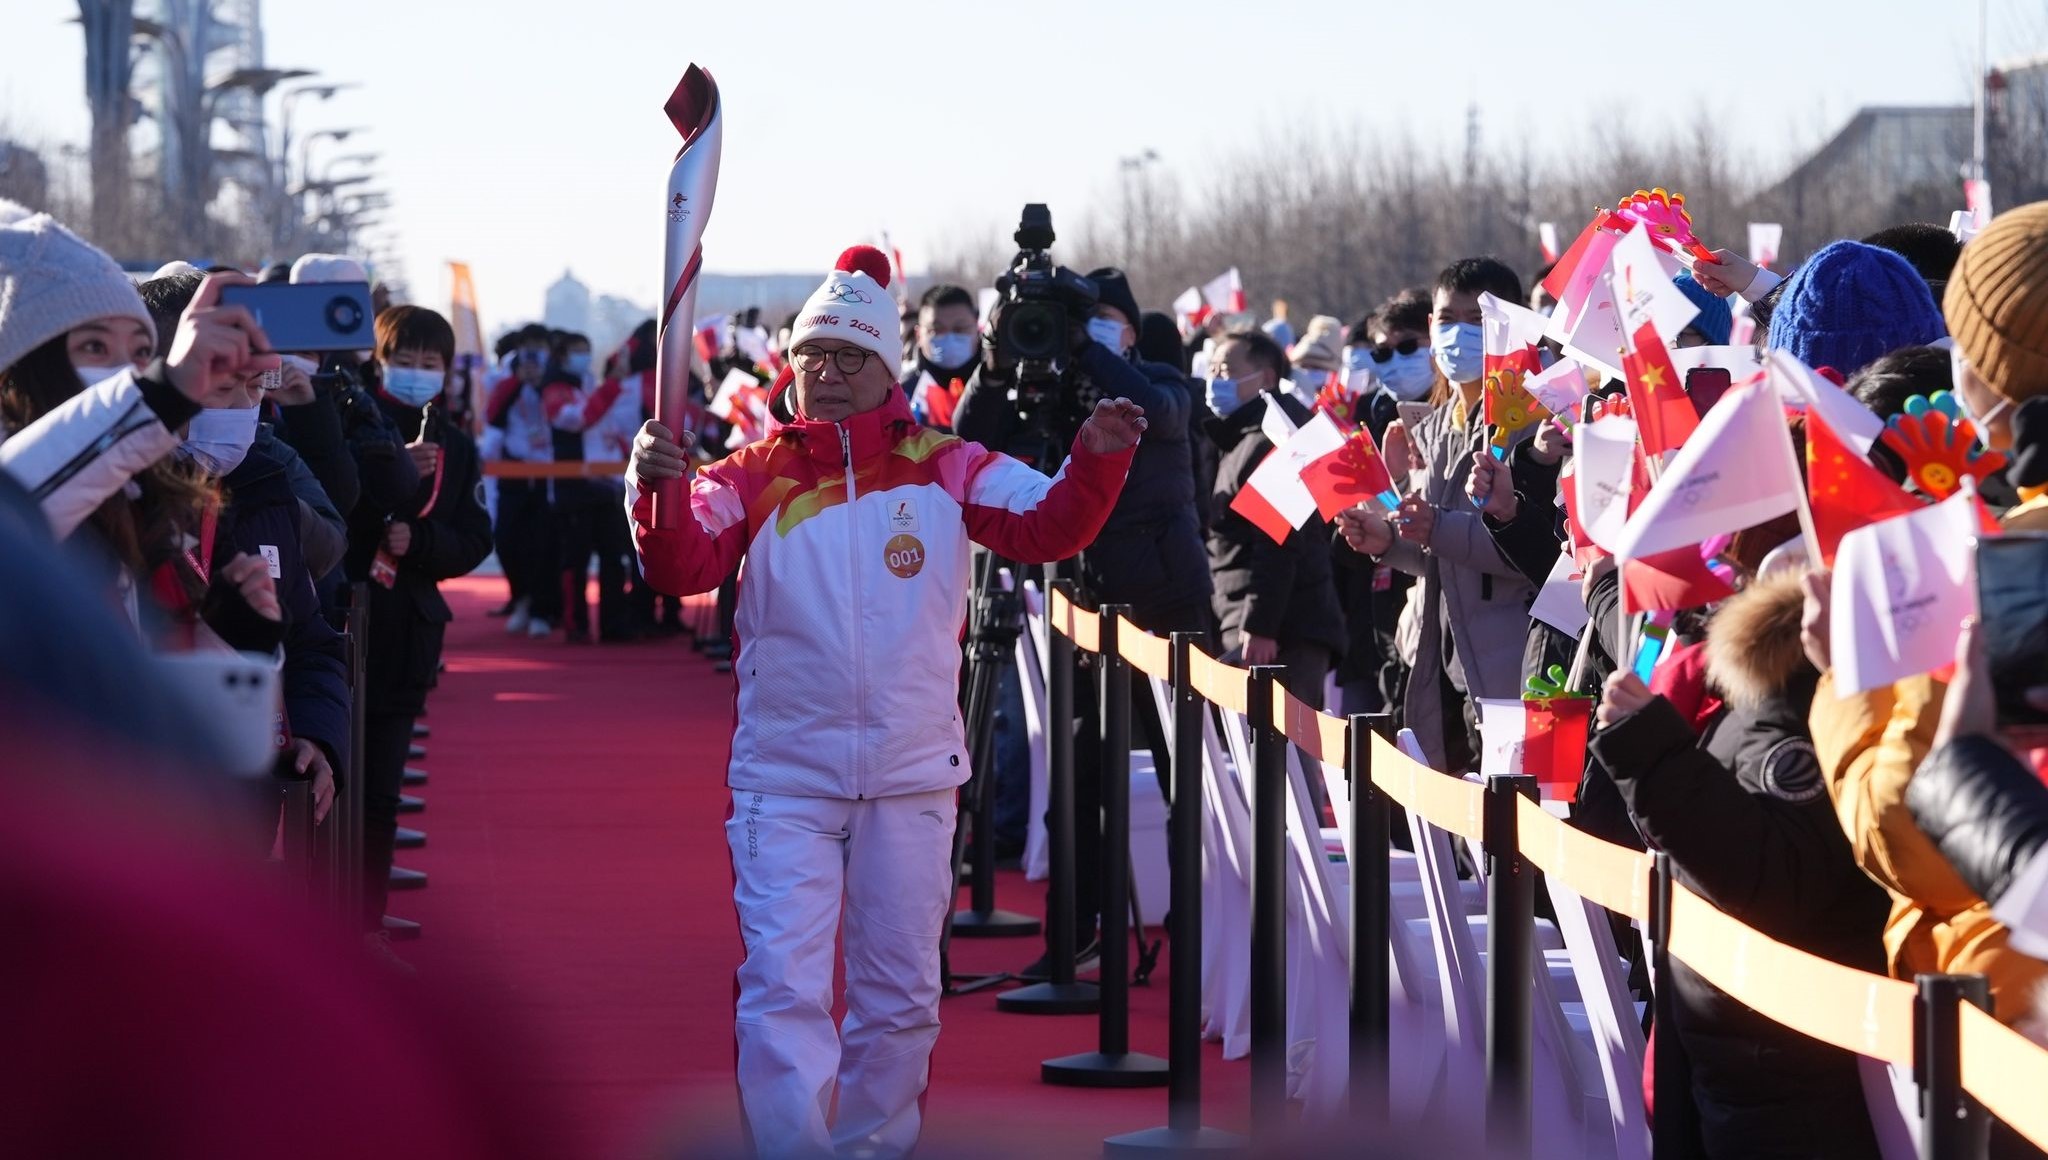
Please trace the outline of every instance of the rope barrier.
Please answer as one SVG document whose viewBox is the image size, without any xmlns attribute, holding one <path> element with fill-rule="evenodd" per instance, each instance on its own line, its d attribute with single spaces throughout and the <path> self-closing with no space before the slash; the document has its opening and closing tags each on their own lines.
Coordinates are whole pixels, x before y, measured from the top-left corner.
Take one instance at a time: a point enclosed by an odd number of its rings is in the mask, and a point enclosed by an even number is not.
<svg viewBox="0 0 2048 1160">
<path fill-rule="evenodd" d="M 2048 1052 L 1983 1010 L 1965 1003 L 1961 1008 L 1961 1069 L 1963 1086 L 1994 1115 L 2037 1146 L 2048 1150 L 2048 1102 L 2041 1097 L 2048 1091 Z"/>
<path fill-rule="evenodd" d="M 1916 986 L 1841 965 L 1770 938 L 1723 912 L 1681 884 L 1673 886 L 1671 953 L 1704 979 L 1783 1026 L 1851 1052 L 1910 1069 L 1914 1064 Z M 1562 886 L 1612 912 L 1646 923 L 1651 919 L 1652 857 L 1575 830 L 1527 797 L 1516 802 L 1520 855 Z M 1973 1005 L 1960 1005 L 1962 1086 L 1992 1113 L 2038 1146 L 2048 1147 L 2048 1052 Z M 1376 733 L 1370 733 L 1372 784 L 1399 805 L 1439 828 L 1475 842 L 1483 841 L 1486 792 L 1482 785 L 1430 769 Z M 1292 743 L 1326 763 L 1343 762 L 1351 739 L 1349 723 L 1313 709 L 1273 684 L 1272 719 Z M 1205 701 L 1235 714 L 1250 716 L 1250 673 L 1193 649 L 1189 661 L 1188 682 Z M 1163 678 L 1170 676 L 1171 645 L 1122 619 L 1117 637 L 1118 653 L 1139 671 Z M 1100 626 L 1096 614 L 1076 606 L 1055 590 L 1050 601 L 1050 624 L 1084 651 L 1100 651 Z"/>
<path fill-rule="evenodd" d="M 625 461 L 580 461 L 534 462 L 514 460 L 487 460 L 482 465 L 482 475 L 504 479 L 614 478 L 625 475 L 628 465 Z"/>
</svg>

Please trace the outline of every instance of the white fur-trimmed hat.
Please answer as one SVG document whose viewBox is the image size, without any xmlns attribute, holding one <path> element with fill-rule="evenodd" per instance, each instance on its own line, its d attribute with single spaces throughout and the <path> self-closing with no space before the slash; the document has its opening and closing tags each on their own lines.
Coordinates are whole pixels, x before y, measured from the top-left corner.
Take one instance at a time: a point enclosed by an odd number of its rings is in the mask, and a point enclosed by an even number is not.
<svg viewBox="0 0 2048 1160">
<path fill-rule="evenodd" d="M 792 350 L 811 339 L 826 338 L 842 340 L 875 353 L 893 372 L 903 353 L 898 307 L 888 292 L 891 266 L 887 257 L 873 247 L 861 245 L 842 252 L 833 271 L 805 303 L 792 330 L 789 345 Z"/>
</svg>

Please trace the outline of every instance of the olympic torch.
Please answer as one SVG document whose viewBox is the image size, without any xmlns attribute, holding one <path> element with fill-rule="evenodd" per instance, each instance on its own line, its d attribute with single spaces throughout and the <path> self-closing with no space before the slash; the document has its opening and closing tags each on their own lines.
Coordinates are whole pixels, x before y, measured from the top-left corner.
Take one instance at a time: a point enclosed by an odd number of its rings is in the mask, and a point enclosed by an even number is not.
<svg viewBox="0 0 2048 1160">
<path fill-rule="evenodd" d="M 659 321 L 654 419 L 677 433 L 692 429 L 689 416 L 690 360 L 694 338 L 696 290 L 703 263 L 701 238 L 713 206 L 722 149 L 722 119 L 718 88 L 709 73 L 692 63 L 663 108 L 683 140 L 670 170 L 667 185 L 664 271 L 665 300 Z M 667 529 L 679 526 L 687 507 L 684 479 L 658 482 L 653 493 L 654 527 Z"/>
</svg>

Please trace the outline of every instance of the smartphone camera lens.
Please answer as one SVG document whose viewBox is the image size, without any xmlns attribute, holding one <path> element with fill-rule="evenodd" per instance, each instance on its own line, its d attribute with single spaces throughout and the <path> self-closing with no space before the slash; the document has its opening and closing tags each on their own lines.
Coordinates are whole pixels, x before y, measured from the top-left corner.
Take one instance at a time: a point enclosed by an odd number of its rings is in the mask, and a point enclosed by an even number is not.
<svg viewBox="0 0 2048 1160">
<path fill-rule="evenodd" d="M 327 321 L 332 331 L 338 334 L 353 334 L 361 328 L 364 320 L 364 313 L 356 301 L 347 297 L 337 297 L 330 300 L 326 312 Z"/>
</svg>

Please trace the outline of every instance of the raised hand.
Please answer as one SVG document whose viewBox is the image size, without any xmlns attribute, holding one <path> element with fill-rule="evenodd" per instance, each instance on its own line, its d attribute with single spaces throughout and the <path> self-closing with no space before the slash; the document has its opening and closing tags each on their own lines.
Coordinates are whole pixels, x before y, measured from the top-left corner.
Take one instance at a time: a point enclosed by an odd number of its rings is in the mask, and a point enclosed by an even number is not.
<svg viewBox="0 0 2048 1160">
<path fill-rule="evenodd" d="M 1093 412 L 1078 432 L 1083 448 L 1095 454 L 1112 454 L 1137 445 L 1149 425 L 1142 408 L 1127 398 L 1099 399 Z"/>
</svg>

